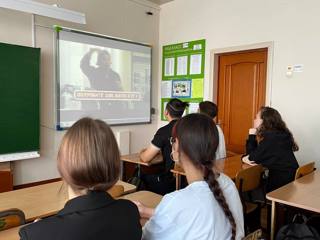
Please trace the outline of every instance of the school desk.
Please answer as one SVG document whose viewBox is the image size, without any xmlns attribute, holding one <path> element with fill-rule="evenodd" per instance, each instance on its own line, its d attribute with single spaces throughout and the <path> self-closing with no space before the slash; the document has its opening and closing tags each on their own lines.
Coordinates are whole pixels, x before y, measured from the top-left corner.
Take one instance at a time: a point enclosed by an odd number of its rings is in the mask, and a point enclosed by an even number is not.
<svg viewBox="0 0 320 240">
<path fill-rule="evenodd" d="M 151 192 L 145 191 L 139 191 L 141 192 L 137 192 L 125 195 L 119 198 L 129 199 L 128 200 L 138 201 L 147 206 L 155 208 L 158 205 L 162 198 L 162 196 Z M 13 228 L 4 231 L 0 231 L 0 239 L 3 240 L 19 240 L 19 235 L 18 233 L 21 226 Z M 145 224 L 145 220 L 141 222 Z"/>
<path fill-rule="evenodd" d="M 272 201 L 271 220 L 271 239 L 273 240 L 274 238 L 275 231 L 276 203 L 280 203 L 291 206 L 311 211 L 318 213 L 320 213 L 320 171 L 315 171 L 288 184 L 267 194 L 266 198 Z"/>
<path fill-rule="evenodd" d="M 125 165 L 124 165 L 127 161 L 127 163 L 136 164 L 133 176 L 140 178 L 141 174 L 141 166 L 144 166 L 149 167 L 163 162 L 163 158 L 161 154 L 157 154 L 150 162 L 144 162 L 140 159 L 140 155 L 139 153 L 135 153 L 133 154 L 125 155 L 121 156 L 122 164 L 123 162 L 122 168 L 123 174 L 123 178 L 126 179 Z"/>
<path fill-rule="evenodd" d="M 19 240 L 20 238 L 19 239 L 19 235 L 18 233 L 21 226 L 13 228 L 12 228 L 2 231 L 0 231 L 0 240 Z"/>
<path fill-rule="evenodd" d="M 222 159 L 216 160 L 215 168 L 219 171 L 230 177 L 231 179 L 235 179 L 236 175 L 240 170 L 245 169 L 250 167 L 250 165 L 243 163 L 242 164 L 241 155 L 235 155 L 233 156 L 227 157 Z M 176 189 L 180 189 L 181 177 L 182 175 L 185 176 L 185 173 L 182 167 L 177 164 L 175 164 L 175 168 L 170 171 L 175 175 L 176 179 Z"/>
<path fill-rule="evenodd" d="M 163 159 L 161 154 L 157 154 L 156 157 L 149 162 L 144 162 L 140 159 L 140 155 L 139 153 L 135 153 L 133 154 L 125 155 L 121 156 L 121 160 L 125 162 L 128 162 L 133 163 L 139 165 L 149 166 L 163 162 Z"/>
<path fill-rule="evenodd" d="M 56 213 L 63 208 L 67 200 L 67 190 L 66 185 L 61 181 L 50 183 L 41 185 L 8 192 L 0 193 L 0 211 L 12 208 L 18 208 L 24 212 L 26 217 L 26 221 L 30 222 L 38 218 L 48 217 Z M 136 191 L 136 186 L 122 181 L 118 181 L 117 184 L 124 186 L 124 194 L 131 193 Z"/>
</svg>

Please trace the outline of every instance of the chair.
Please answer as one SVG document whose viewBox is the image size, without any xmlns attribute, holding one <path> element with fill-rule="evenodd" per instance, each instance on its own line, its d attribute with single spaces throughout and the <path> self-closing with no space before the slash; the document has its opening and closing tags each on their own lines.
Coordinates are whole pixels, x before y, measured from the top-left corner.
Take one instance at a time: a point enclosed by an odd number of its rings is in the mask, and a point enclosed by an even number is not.
<svg viewBox="0 0 320 240">
<path fill-rule="evenodd" d="M 12 191 L 13 189 L 13 176 L 11 171 L 9 170 L 1 170 L 0 168 L 0 180 L 1 178 L 0 185 L 0 193 L 3 192 Z M 0 167 L 1 169 L 1 165 Z"/>
<path fill-rule="evenodd" d="M 256 165 L 249 168 L 239 171 L 236 176 L 235 181 L 236 186 L 239 192 L 240 198 L 242 202 L 245 222 L 245 228 L 247 233 L 250 228 L 248 224 L 251 217 L 255 217 L 251 224 L 253 229 L 260 227 L 261 205 L 261 201 L 254 201 L 252 194 L 254 190 L 258 190 L 262 188 L 261 180 L 264 172 L 264 168 L 260 165 Z M 264 188 L 263 190 L 263 197 L 265 200 Z M 256 218 L 259 218 L 258 222 L 257 223 Z"/>
<path fill-rule="evenodd" d="M 117 198 L 121 196 L 122 194 L 123 196 L 124 190 L 124 186 L 120 185 L 115 185 L 113 186 L 108 190 L 107 191 L 113 198 Z"/>
<path fill-rule="evenodd" d="M 0 231 L 15 227 L 25 224 L 25 214 L 21 210 L 14 208 L 6 210 L 3 211 L 0 211 Z"/>
<path fill-rule="evenodd" d="M 315 170 L 315 162 L 311 162 L 309 163 L 304 165 L 300 167 L 296 170 L 295 179 L 295 180 L 299 178 L 309 174 Z"/>
</svg>

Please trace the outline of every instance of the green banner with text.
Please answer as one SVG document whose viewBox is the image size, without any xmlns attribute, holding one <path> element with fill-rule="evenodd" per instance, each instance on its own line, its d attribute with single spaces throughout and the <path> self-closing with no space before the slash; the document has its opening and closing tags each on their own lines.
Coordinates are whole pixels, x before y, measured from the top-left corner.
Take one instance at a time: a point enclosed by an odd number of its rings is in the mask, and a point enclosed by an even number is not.
<svg viewBox="0 0 320 240">
<path fill-rule="evenodd" d="M 181 43 L 163 46 L 162 67 L 161 97 L 161 119 L 165 121 L 164 112 L 167 102 L 172 98 L 177 98 L 183 101 L 189 102 L 189 107 L 186 112 L 187 113 L 197 112 L 199 102 L 203 101 L 203 87 L 205 63 L 205 40 L 199 40 Z"/>
</svg>

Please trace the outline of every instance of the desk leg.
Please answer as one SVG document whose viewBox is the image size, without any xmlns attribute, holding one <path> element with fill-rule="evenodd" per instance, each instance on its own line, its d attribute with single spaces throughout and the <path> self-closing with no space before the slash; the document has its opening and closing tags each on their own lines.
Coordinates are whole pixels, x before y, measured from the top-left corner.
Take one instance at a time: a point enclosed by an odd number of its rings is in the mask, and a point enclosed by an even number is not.
<svg viewBox="0 0 320 240">
<path fill-rule="evenodd" d="M 274 201 L 272 201 L 271 217 L 271 231 L 270 235 L 271 233 L 270 238 L 272 240 L 274 240 L 275 236 L 274 237 L 275 231 L 275 222 L 276 206 L 276 202 Z"/>
<path fill-rule="evenodd" d="M 122 180 L 126 179 L 125 172 L 125 165 L 124 161 L 121 161 L 120 168 L 120 180 Z"/>
<path fill-rule="evenodd" d="M 137 171 L 138 169 L 137 175 L 140 180 L 141 177 L 141 165 L 139 164 L 137 164 Z"/>
</svg>

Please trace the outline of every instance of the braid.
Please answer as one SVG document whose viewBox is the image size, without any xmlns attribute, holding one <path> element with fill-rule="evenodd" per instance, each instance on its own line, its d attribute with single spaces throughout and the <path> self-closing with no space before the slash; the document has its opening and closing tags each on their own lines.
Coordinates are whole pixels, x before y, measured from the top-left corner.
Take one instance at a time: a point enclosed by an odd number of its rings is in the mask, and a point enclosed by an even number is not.
<svg viewBox="0 0 320 240">
<path fill-rule="evenodd" d="M 223 210 L 225 214 L 229 221 L 232 228 L 232 235 L 231 240 L 234 240 L 236 236 L 236 223 L 231 211 L 227 203 L 222 191 L 216 178 L 216 175 L 212 169 L 212 166 L 205 166 L 204 171 L 204 178 L 205 180 L 208 184 L 211 191 L 212 191 L 215 198 L 216 199 Z"/>
<path fill-rule="evenodd" d="M 217 180 L 217 175 L 212 171 L 215 160 L 215 154 L 219 141 L 219 136 L 217 128 L 211 118 L 203 114 L 188 114 L 177 122 L 172 136 L 179 138 L 179 154 L 182 153 L 186 156 L 184 161 L 189 161 L 198 169 L 203 171 L 204 180 L 206 181 L 215 198 L 224 212 L 225 215 L 230 222 L 232 235 L 231 239 L 235 240 L 236 234 L 236 223 Z"/>
</svg>

